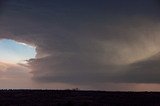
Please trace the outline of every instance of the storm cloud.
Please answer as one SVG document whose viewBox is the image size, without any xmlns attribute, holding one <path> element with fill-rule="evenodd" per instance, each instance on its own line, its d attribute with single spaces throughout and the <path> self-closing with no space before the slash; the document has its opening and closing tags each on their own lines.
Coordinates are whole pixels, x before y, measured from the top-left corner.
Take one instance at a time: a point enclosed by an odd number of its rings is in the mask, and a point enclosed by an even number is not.
<svg viewBox="0 0 160 106">
<path fill-rule="evenodd" d="M 0 3 L 3 4 L 0 13 L 0 37 L 11 39 L 36 46 L 37 55 L 35 59 L 28 60 L 29 67 L 33 76 L 32 80 L 43 83 L 62 83 L 80 85 L 93 85 L 97 83 L 159 83 L 160 81 L 159 74 L 160 76 L 160 65 L 159 67 L 160 60 L 159 56 L 160 52 L 160 14 L 159 16 L 160 8 L 160 3 L 156 0 L 135 0 L 131 1 L 123 0 L 120 1 L 116 0 L 96 0 L 92 1 L 88 0 L 83 1 L 83 0 L 78 1 L 72 0 L 39 0 L 35 1 L 31 0 L 7 0 Z"/>
</svg>

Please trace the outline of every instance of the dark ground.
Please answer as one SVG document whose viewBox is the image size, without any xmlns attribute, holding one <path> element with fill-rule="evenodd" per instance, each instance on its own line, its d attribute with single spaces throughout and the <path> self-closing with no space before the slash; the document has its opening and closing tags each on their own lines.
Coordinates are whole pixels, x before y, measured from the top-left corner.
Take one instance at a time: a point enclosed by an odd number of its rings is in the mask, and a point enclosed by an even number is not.
<svg viewBox="0 0 160 106">
<path fill-rule="evenodd" d="M 95 91 L 88 91 L 68 90 L 0 90 L 0 106 L 160 106 L 160 92 L 113 92 Z"/>
</svg>

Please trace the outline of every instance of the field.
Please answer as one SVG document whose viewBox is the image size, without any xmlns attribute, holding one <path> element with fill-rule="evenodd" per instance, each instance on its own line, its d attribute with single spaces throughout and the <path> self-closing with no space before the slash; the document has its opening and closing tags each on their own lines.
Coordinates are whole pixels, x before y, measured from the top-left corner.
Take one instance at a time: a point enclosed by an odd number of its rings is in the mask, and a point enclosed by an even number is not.
<svg viewBox="0 0 160 106">
<path fill-rule="evenodd" d="M 0 90 L 0 106 L 160 106 L 160 92 L 114 92 L 96 91 L 89 91 L 69 90 Z"/>
</svg>

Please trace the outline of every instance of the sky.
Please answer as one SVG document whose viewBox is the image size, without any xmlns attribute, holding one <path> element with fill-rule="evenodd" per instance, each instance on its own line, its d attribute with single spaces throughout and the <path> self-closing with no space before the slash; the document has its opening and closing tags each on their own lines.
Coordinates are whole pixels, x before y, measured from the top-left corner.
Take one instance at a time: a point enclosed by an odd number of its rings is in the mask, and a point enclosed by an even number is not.
<svg viewBox="0 0 160 106">
<path fill-rule="evenodd" d="M 0 42 L 0 71 L 1 75 L 0 84 L 0 88 L 25 88 L 64 89 L 68 89 L 77 88 L 81 89 L 102 90 L 134 91 L 160 91 L 160 40 L 159 42 L 160 36 L 160 4 L 159 0 L 81 0 L 6 0 L 0 0 L 0 39 L 5 39 L 6 43 Z M 12 51 L 13 53 L 6 57 L 8 51 Z M 20 63 L 21 59 L 26 60 L 26 63 Z M 6 39 L 12 40 L 11 42 Z M 9 47 L 5 47 L 9 44 Z"/>
<path fill-rule="evenodd" d="M 28 46 L 19 42 L 15 42 L 17 41 L 2 39 L 4 40 L 0 40 L 0 48 L 1 52 L 0 53 L 0 61 L 3 62 L 11 63 L 15 64 L 20 63 L 24 63 L 26 59 L 27 60 L 31 58 L 35 58 L 36 52 L 34 47 Z"/>
</svg>

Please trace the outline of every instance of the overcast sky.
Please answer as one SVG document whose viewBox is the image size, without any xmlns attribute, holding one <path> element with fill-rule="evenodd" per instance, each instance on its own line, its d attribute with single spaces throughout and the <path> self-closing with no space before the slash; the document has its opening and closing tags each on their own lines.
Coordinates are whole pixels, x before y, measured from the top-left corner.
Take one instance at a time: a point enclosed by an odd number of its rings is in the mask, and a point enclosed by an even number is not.
<svg viewBox="0 0 160 106">
<path fill-rule="evenodd" d="M 11 80 L 17 84 L 11 84 L 10 80 L 6 78 L 0 78 L 0 87 L 5 88 L 48 88 L 59 89 L 74 88 L 87 89 L 110 90 L 160 90 L 160 39 L 160 4 L 159 0 L 1 0 L 0 5 L 0 39 L 9 39 L 28 44 L 31 46 L 36 47 L 36 57 L 27 60 L 28 64 L 17 64 L 13 65 L 6 63 L 1 63 L 0 70 L 1 75 L 5 75 L 6 72 L 8 76 L 13 74 L 16 76 Z M 26 79 L 21 78 L 22 71 Z M 28 85 L 23 84 L 23 81 L 28 83 Z M 4 71 L 4 65 L 9 68 L 5 68 L 5 74 Z"/>
</svg>

